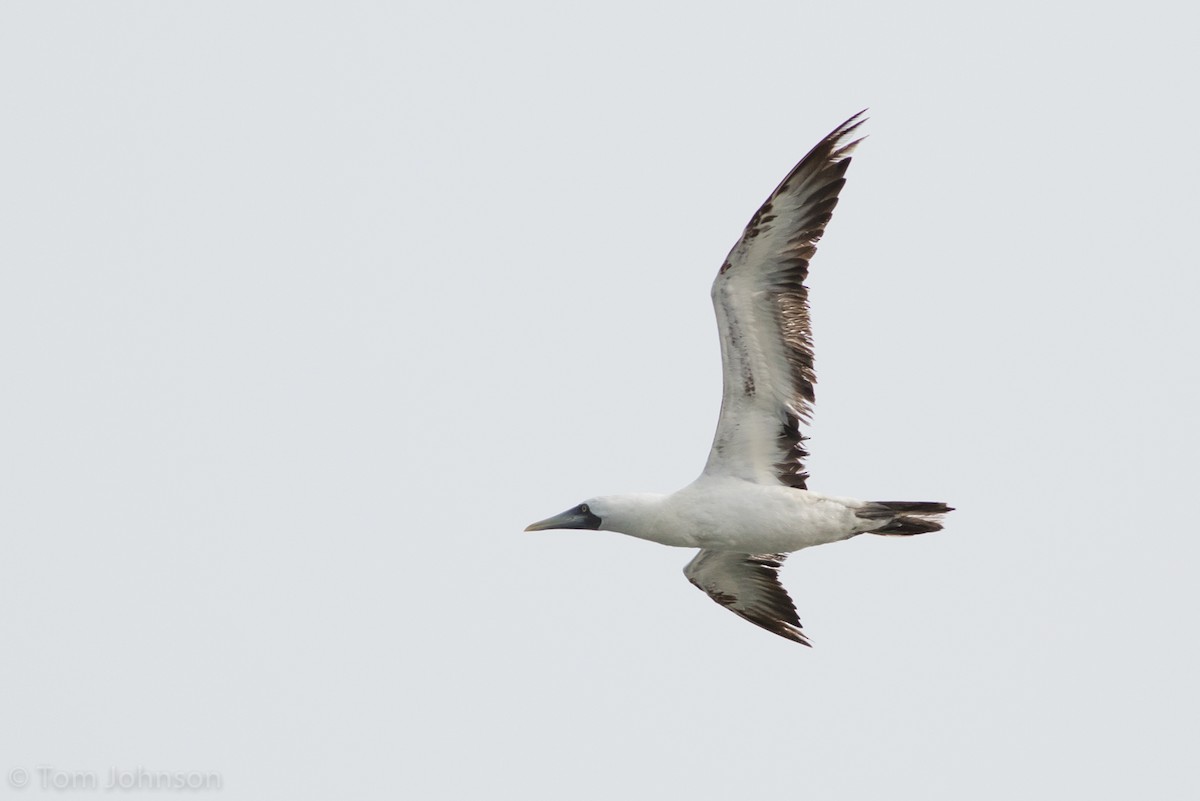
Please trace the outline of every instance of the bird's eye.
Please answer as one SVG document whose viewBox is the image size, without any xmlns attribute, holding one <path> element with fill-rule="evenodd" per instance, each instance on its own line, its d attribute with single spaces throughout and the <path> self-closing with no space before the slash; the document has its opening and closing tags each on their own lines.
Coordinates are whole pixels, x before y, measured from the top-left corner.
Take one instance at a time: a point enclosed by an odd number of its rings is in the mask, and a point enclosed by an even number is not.
<svg viewBox="0 0 1200 801">
<path fill-rule="evenodd" d="M 579 508 L 579 512 L 583 514 L 589 514 L 590 510 L 587 504 L 581 504 Z"/>
</svg>

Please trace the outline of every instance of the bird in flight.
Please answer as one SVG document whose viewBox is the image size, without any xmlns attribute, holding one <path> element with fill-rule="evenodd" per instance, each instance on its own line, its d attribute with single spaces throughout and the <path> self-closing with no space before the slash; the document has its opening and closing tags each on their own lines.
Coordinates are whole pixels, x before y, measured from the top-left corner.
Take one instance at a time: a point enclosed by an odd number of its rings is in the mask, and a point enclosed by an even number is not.
<svg viewBox="0 0 1200 801">
<path fill-rule="evenodd" d="M 864 501 L 807 490 L 805 433 L 814 401 L 815 373 L 806 278 L 811 260 L 838 201 L 865 112 L 860 112 L 832 131 L 796 165 L 753 216 L 717 273 L 711 292 L 719 330 L 723 369 L 723 399 L 711 452 L 699 479 L 673 494 L 636 493 L 595 497 L 525 529 L 529 531 L 556 529 L 609 530 L 671 546 L 701 549 L 684 568 L 685 576 L 711 598 L 748 621 L 789 640 L 810 646 L 790 597 L 779 581 L 779 571 L 788 553 L 865 534 L 908 536 L 941 530 L 940 516 L 952 510 L 946 503 L 918 501 Z"/>
</svg>

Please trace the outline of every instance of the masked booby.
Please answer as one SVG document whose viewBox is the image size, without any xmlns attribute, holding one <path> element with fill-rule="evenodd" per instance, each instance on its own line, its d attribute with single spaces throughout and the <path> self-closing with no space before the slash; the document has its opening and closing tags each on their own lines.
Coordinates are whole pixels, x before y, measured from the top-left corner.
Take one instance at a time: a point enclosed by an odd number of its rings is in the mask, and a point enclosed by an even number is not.
<svg viewBox="0 0 1200 801">
<path fill-rule="evenodd" d="M 719 270 L 711 290 L 719 330 L 723 369 L 723 399 L 711 452 L 700 478 L 673 494 L 624 494 L 594 497 L 558 515 L 532 524 L 526 530 L 585 529 L 613 531 L 671 546 L 701 549 L 683 569 L 686 577 L 718 603 L 760 627 L 803 645 L 810 645 L 791 599 L 777 576 L 787 554 L 812 546 L 844 540 L 863 533 L 905 536 L 941 530 L 940 516 L 953 510 L 942 502 L 878 502 L 826 495 L 807 489 L 805 434 L 814 401 L 815 376 L 806 278 L 810 261 L 838 200 L 866 112 L 860 112 L 831 132 L 796 165 L 753 216 Z"/>
</svg>

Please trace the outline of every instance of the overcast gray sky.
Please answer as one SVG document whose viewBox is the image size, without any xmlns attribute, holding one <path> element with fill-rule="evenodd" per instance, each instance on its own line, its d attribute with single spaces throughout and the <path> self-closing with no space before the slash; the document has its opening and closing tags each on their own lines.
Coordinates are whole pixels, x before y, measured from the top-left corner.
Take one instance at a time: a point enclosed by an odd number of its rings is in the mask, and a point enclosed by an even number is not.
<svg viewBox="0 0 1200 801">
<path fill-rule="evenodd" d="M 219 773 L 221 798 L 441 798 L 1196 799 L 1200 742 L 1196 480 L 1198 123 L 1196 12 L 1182 3 L 915 3 L 516 3 L 16 2 L 0 6 L 0 620 L 0 794 L 48 798 L 44 777 L 145 770 Z M 747 219 L 795 161 L 836 124 L 867 105 L 872 119 L 811 275 L 819 378 L 811 487 L 858 498 L 944 500 L 957 507 L 944 532 L 912 539 L 862 538 L 797 554 L 783 572 L 815 649 L 778 639 L 721 610 L 680 575 L 691 554 L 603 532 L 521 532 L 524 525 L 602 492 L 676 490 L 702 468 L 719 404 L 719 357 L 708 284 Z"/>
</svg>

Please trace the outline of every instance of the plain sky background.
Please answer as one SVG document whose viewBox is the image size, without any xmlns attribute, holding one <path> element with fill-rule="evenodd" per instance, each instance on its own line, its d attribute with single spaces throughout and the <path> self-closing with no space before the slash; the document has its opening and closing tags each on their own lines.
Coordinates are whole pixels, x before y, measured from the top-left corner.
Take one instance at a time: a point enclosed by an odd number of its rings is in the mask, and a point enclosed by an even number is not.
<svg viewBox="0 0 1200 801">
<path fill-rule="evenodd" d="M 1195 521 L 1200 290 L 1197 12 L 1187 3 L 916 3 L 605 3 L 9 2 L 0 15 L 0 768 L 107 772 L 109 768 L 220 772 L 223 798 L 1192 799 L 1200 796 L 1200 536 Z M 869 499 L 945 500 L 958 508 L 942 533 L 911 539 L 862 538 L 797 554 L 783 572 L 815 649 L 802 648 L 738 620 L 691 587 L 679 572 L 691 554 L 603 532 L 521 532 L 525 524 L 607 491 L 674 491 L 700 472 L 718 411 L 721 371 L 708 285 L 748 218 L 796 160 L 834 126 L 866 105 L 872 118 L 812 273 L 818 380 L 811 487 Z"/>
</svg>

